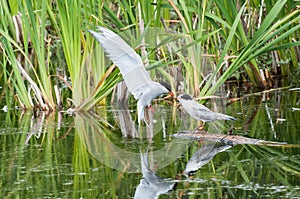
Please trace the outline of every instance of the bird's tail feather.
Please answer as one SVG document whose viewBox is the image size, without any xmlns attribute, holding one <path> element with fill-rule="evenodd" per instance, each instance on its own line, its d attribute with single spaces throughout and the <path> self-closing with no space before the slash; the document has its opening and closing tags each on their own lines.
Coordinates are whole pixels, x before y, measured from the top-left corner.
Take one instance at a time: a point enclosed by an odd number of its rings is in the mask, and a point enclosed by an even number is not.
<svg viewBox="0 0 300 199">
<path fill-rule="evenodd" d="M 220 113 L 217 113 L 213 115 L 214 119 L 211 120 L 226 120 L 234 121 L 238 120 L 234 117 L 224 114 Z"/>
<path fill-rule="evenodd" d="M 231 116 L 227 116 L 228 119 L 226 120 L 236 121 L 238 119 L 236 118 Z"/>
</svg>

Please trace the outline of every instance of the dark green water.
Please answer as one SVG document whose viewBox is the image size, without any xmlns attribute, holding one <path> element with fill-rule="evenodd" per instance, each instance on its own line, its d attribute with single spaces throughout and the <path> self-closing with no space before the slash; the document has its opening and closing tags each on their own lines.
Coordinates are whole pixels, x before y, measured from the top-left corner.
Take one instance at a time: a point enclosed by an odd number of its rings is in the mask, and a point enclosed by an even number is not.
<svg viewBox="0 0 300 199">
<path fill-rule="evenodd" d="M 155 177 L 159 176 L 164 180 L 157 180 L 151 188 L 142 183 L 144 189 L 141 193 L 146 194 L 149 189 L 153 193 L 162 193 L 158 198 L 300 198 L 300 109 L 300 91 L 290 91 L 286 89 L 263 94 L 251 95 L 226 106 L 226 102 L 219 100 L 209 100 L 206 105 L 213 110 L 237 117 L 239 121 L 233 122 L 221 122 L 207 123 L 205 127 L 208 132 L 227 134 L 229 129 L 233 128 L 232 134 L 268 141 L 283 142 L 288 144 L 280 146 L 262 146 L 247 144 L 241 144 L 211 153 L 210 157 L 202 158 L 202 166 L 191 176 L 186 176 L 182 174 L 192 156 L 200 149 L 200 155 L 205 154 L 206 149 L 219 149 L 225 145 L 213 142 L 175 138 L 170 135 L 185 130 L 193 130 L 197 124 L 193 119 L 176 109 L 160 106 L 154 106 L 156 111 L 153 117 L 154 124 L 149 123 L 149 127 L 138 128 L 130 122 L 130 117 L 134 119 L 137 117 L 132 107 L 128 112 L 117 107 L 101 108 L 94 114 L 81 113 L 72 116 L 65 113 L 48 115 L 40 113 L 36 116 L 11 109 L 6 112 L 1 111 L 0 144 L 0 198 L 133 198 L 142 178 L 141 169 L 141 153 L 147 152 L 148 167 L 156 172 Z M 163 193 L 164 183 L 177 183 L 176 187 L 167 193 Z"/>
</svg>

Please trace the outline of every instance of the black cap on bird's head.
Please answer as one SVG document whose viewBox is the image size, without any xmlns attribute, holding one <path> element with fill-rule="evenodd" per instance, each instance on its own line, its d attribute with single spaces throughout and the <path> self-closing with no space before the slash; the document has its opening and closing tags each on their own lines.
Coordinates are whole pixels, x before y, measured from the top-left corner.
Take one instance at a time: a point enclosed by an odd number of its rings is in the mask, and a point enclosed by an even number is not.
<svg viewBox="0 0 300 199">
<path fill-rule="evenodd" d="M 163 86 L 169 91 L 171 91 L 171 85 L 165 82 L 161 81 L 159 83 Z"/>
<path fill-rule="evenodd" d="M 188 100 L 192 100 L 192 97 L 190 95 L 186 94 L 183 94 L 179 97 L 182 99 Z"/>
<path fill-rule="evenodd" d="M 165 82 L 161 81 L 159 83 L 163 86 L 169 91 L 169 95 L 172 97 L 174 97 L 174 93 L 172 92 L 171 85 Z"/>
</svg>

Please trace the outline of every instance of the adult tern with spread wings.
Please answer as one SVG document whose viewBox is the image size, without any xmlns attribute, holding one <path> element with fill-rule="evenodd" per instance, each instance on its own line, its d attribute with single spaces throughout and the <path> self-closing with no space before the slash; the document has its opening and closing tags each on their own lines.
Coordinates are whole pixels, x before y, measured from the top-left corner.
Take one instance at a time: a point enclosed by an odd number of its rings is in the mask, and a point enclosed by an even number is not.
<svg viewBox="0 0 300 199">
<path fill-rule="evenodd" d="M 96 27 L 100 31 L 99 33 L 91 30 L 88 30 L 96 39 L 100 44 L 108 56 L 115 65 L 119 68 L 121 73 L 130 93 L 138 100 L 137 104 L 138 114 L 138 119 L 139 125 L 141 120 L 145 121 L 144 112 L 145 107 L 151 107 L 152 100 L 158 96 L 163 94 L 168 93 L 173 97 L 173 93 L 165 87 L 159 83 L 152 81 L 149 75 L 146 71 L 144 65 L 140 56 L 120 37 L 115 33 L 108 29 L 103 27 Z"/>
</svg>

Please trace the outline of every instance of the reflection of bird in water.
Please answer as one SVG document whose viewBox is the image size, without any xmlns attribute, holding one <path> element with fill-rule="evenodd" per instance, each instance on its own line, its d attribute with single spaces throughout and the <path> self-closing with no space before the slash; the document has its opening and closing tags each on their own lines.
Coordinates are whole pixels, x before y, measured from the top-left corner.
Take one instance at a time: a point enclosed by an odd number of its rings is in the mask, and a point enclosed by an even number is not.
<svg viewBox="0 0 300 199">
<path fill-rule="evenodd" d="M 212 111 L 203 105 L 193 100 L 191 96 L 187 94 L 182 94 L 178 96 L 178 99 L 181 104 L 183 109 L 190 115 L 195 119 L 199 121 L 208 122 L 218 120 L 236 120 L 236 118 L 221 113 L 217 113 Z"/>
<path fill-rule="evenodd" d="M 145 69 L 141 58 L 123 39 L 113 32 L 103 27 L 97 27 L 100 33 L 90 30 L 89 31 L 97 40 L 101 45 L 104 50 L 115 65 L 119 68 L 121 73 L 130 93 L 138 100 L 137 104 L 138 114 L 138 120 L 140 125 L 140 120 L 145 120 L 144 115 L 144 108 L 147 107 L 151 108 L 151 104 L 152 100 L 158 96 L 169 92 L 173 97 L 173 93 L 169 91 L 166 87 L 157 82 L 152 81 L 149 75 Z"/>
<path fill-rule="evenodd" d="M 143 154 L 141 152 L 141 164 L 143 179 L 141 179 L 140 183 L 137 188 L 135 194 L 134 199 L 155 199 L 159 197 L 159 195 L 166 193 L 174 188 L 175 182 L 169 182 L 162 179 L 158 176 L 149 168 L 148 159 L 148 155 L 147 153 Z"/>
<path fill-rule="evenodd" d="M 199 150 L 195 152 L 188 162 L 184 171 L 183 172 L 184 175 L 191 175 L 199 169 L 210 161 L 216 154 L 224 151 L 232 147 L 231 145 L 216 145 L 216 143 L 213 143 L 209 144 L 205 143 Z"/>
</svg>

